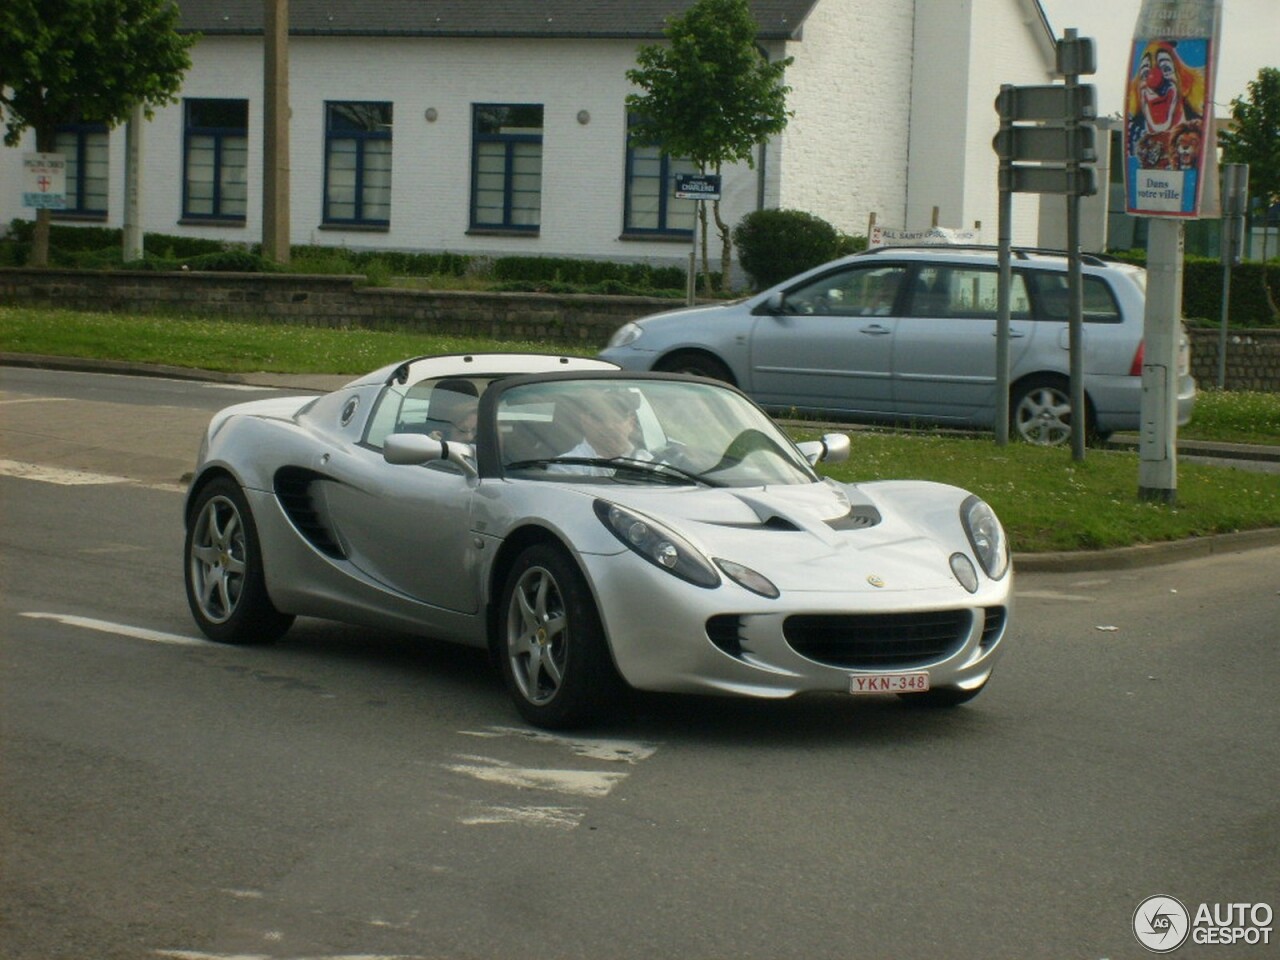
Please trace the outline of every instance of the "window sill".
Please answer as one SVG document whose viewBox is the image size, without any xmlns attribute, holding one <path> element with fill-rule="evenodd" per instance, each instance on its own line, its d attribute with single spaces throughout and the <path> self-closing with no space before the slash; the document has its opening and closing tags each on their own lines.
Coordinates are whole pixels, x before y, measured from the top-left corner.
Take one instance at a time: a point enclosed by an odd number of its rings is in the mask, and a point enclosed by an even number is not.
<svg viewBox="0 0 1280 960">
<path fill-rule="evenodd" d="M 340 231 L 374 233 L 388 233 L 390 229 L 390 223 L 344 223 L 322 222 L 317 228 L 322 231 Z"/>
<path fill-rule="evenodd" d="M 52 220 L 59 222 L 106 222 L 108 218 L 107 212 L 85 212 L 63 211 L 52 211 Z"/>
<path fill-rule="evenodd" d="M 197 218 L 183 217 L 176 222 L 181 226 L 191 226 L 216 227 L 242 229 L 248 225 L 244 218 Z"/>
<path fill-rule="evenodd" d="M 650 233 L 640 232 L 623 232 L 618 239 L 625 242 L 645 241 L 649 242 L 691 244 L 693 240 L 692 234 L 687 232 L 682 234 L 659 232 Z"/>
<path fill-rule="evenodd" d="M 523 229 L 492 227 L 471 227 L 466 232 L 467 236 L 498 236 L 536 238 L 540 235 L 540 228 Z"/>
</svg>

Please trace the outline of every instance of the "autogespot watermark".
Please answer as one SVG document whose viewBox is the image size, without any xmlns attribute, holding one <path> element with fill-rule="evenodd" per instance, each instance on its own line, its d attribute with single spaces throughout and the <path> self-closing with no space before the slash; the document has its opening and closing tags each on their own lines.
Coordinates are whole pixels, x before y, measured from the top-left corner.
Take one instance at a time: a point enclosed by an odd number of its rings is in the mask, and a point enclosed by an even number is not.
<svg viewBox="0 0 1280 960">
<path fill-rule="evenodd" d="M 1139 904 L 1133 915 L 1133 931 L 1140 944 L 1153 953 L 1170 953 L 1189 940 L 1198 944 L 1270 944 L 1273 918 L 1272 907 L 1266 903 L 1200 903 L 1193 914 L 1178 898 L 1166 895 L 1155 895 L 1147 898 Z"/>
</svg>

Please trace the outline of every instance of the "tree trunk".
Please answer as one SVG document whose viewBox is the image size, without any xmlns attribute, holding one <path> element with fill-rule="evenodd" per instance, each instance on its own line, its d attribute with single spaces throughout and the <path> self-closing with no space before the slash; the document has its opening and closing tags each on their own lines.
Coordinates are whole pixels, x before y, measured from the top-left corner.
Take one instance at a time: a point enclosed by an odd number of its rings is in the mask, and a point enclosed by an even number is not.
<svg viewBox="0 0 1280 960">
<path fill-rule="evenodd" d="M 731 228 L 721 217 L 719 201 L 714 201 L 713 212 L 722 243 L 721 252 L 721 275 L 720 288 L 721 292 L 726 292 L 729 288 L 731 268 L 732 246 Z"/>
</svg>

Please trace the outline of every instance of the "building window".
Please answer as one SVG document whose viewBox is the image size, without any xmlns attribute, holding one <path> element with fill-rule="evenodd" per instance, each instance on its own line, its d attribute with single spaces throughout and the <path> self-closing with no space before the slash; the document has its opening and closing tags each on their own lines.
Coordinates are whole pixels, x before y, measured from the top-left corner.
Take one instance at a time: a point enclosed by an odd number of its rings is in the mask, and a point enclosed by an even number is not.
<svg viewBox="0 0 1280 960">
<path fill-rule="evenodd" d="M 392 104 L 383 102 L 326 102 L 326 118 L 325 184 L 323 218 L 324 223 L 384 227 L 390 225 L 392 154 Z"/>
<path fill-rule="evenodd" d="M 693 230 L 697 201 L 674 198 L 675 175 L 699 172 L 691 160 L 669 157 L 654 146 L 632 146 L 629 140 L 626 159 L 624 234 L 662 234 L 689 238 Z"/>
<path fill-rule="evenodd" d="M 537 232 L 540 223 L 543 109 L 541 104 L 504 105 L 495 104 L 474 104 L 473 109 L 472 193 L 471 227 Z"/>
<path fill-rule="evenodd" d="M 244 221 L 247 207 L 248 123 L 248 101 L 224 99 L 187 99 L 185 105 L 183 219 Z"/>
<path fill-rule="evenodd" d="M 52 211 L 55 216 L 105 218 L 108 210 L 108 129 L 104 123 L 77 123 L 58 126 L 55 133 L 55 152 L 65 157 L 66 184 L 65 188 L 66 204 L 63 209 Z"/>
</svg>

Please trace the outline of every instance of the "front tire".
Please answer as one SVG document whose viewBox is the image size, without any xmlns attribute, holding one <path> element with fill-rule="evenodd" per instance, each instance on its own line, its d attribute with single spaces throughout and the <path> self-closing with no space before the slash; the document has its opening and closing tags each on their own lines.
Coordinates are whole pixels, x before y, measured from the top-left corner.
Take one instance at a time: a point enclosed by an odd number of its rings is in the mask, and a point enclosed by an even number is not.
<svg viewBox="0 0 1280 960">
<path fill-rule="evenodd" d="M 255 526 L 248 504 L 240 487 L 229 478 L 219 477 L 206 485 L 196 497 L 184 544 L 185 585 L 189 606 L 198 627 L 213 641 L 235 644 L 260 644 L 273 642 L 288 630 L 295 617 L 277 611 L 266 591 L 261 551 Z"/>
<path fill-rule="evenodd" d="M 678 373 L 702 377 L 736 385 L 732 373 L 722 361 L 711 355 L 695 351 L 680 351 L 662 358 L 653 366 L 656 371 Z"/>
<path fill-rule="evenodd" d="M 556 730 L 579 725 L 602 716 L 624 686 L 613 663 L 596 606 L 581 572 L 562 548 L 548 544 L 535 544 L 520 554 L 507 577 L 501 597 L 496 641 L 504 680 L 518 711 L 530 724 Z"/>
</svg>

